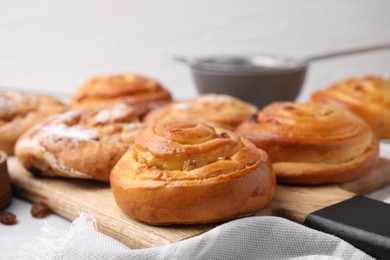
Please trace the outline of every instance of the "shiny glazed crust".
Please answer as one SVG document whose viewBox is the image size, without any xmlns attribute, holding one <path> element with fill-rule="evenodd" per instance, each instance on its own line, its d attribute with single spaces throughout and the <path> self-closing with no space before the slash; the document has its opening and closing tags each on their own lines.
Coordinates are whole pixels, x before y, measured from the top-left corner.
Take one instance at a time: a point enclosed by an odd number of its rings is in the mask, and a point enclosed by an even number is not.
<svg viewBox="0 0 390 260">
<path fill-rule="evenodd" d="M 302 104 L 290 102 L 277 102 L 269 105 L 259 112 L 257 121 L 242 124 L 236 131 L 240 135 L 252 141 L 256 146 L 265 150 L 270 156 L 278 181 L 283 183 L 304 184 L 339 183 L 352 180 L 368 173 L 370 169 L 374 167 L 378 159 L 378 141 L 368 125 L 361 119 L 348 111 L 327 105 L 311 103 Z"/>
<path fill-rule="evenodd" d="M 314 93 L 310 99 L 314 102 L 331 104 L 348 110 L 363 118 L 372 128 L 379 138 L 390 138 L 390 81 L 377 77 L 364 77 L 362 78 L 356 78 L 337 83 L 329 87 Z"/>
<path fill-rule="evenodd" d="M 14 147 L 17 140 L 24 132 L 43 119 L 51 115 L 61 113 L 67 110 L 67 106 L 61 102 L 53 98 L 44 96 L 29 95 L 19 92 L 3 91 L 5 92 L 0 92 L 0 149 L 11 155 L 14 153 Z"/>
<path fill-rule="evenodd" d="M 138 116 L 142 116 L 151 110 L 164 104 L 165 104 L 171 100 L 171 96 L 169 92 L 160 85 L 157 81 L 130 73 L 124 73 L 126 74 L 101 76 L 93 78 L 80 87 L 74 95 L 72 99 L 72 106 L 77 108 L 84 107 L 92 107 L 97 106 L 97 110 L 99 110 L 115 103 L 121 102 L 132 106 Z"/>
<path fill-rule="evenodd" d="M 29 131 L 24 134 L 18 141 L 15 148 L 15 154 L 24 167 L 33 173 L 44 176 L 59 176 L 72 178 L 93 179 L 108 182 L 110 173 L 114 165 L 130 146 L 134 142 L 134 137 L 145 125 L 139 122 L 132 109 L 125 105 L 119 104 L 95 114 L 84 114 L 78 111 L 71 111 L 48 118 L 41 124 L 37 125 Z"/>
<path fill-rule="evenodd" d="M 213 126 L 233 130 L 240 124 L 250 119 L 257 112 L 257 108 L 250 104 L 230 96 L 217 94 L 208 94 L 194 98 L 181 101 L 177 101 L 166 105 L 155 110 L 150 113 L 144 118 L 144 122 L 154 125 L 159 122 L 163 122 L 171 120 L 194 120 L 212 125 Z"/>
<path fill-rule="evenodd" d="M 251 142 L 227 130 L 189 121 L 170 121 L 145 128 L 136 138 L 135 144 L 126 152 L 116 165 L 111 174 L 111 186 L 116 202 L 125 213 L 134 218 L 147 223 L 157 225 L 207 223 L 216 222 L 252 214 L 265 207 L 271 200 L 275 191 L 275 177 L 267 154 L 254 146 Z"/>
</svg>

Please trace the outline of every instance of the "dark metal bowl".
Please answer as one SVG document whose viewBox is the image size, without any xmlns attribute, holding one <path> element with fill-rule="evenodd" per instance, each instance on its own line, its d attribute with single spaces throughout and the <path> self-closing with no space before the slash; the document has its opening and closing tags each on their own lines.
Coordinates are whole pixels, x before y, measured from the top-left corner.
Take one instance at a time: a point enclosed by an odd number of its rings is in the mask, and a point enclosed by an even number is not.
<svg viewBox="0 0 390 260">
<path fill-rule="evenodd" d="M 231 95 L 261 107 L 275 101 L 294 101 L 299 94 L 303 84 L 307 68 L 307 62 L 281 57 L 258 55 L 255 56 L 218 56 L 201 58 L 193 60 L 189 63 L 195 83 L 199 93 L 217 93 Z"/>
</svg>

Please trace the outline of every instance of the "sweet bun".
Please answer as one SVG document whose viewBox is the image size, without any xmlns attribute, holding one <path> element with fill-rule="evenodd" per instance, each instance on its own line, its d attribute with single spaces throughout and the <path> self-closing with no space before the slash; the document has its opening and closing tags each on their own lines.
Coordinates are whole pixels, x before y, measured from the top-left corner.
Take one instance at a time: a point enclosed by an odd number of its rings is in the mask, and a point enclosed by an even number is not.
<svg viewBox="0 0 390 260">
<path fill-rule="evenodd" d="M 370 125 L 374 132 L 380 138 L 390 138 L 390 81 L 379 77 L 365 77 L 361 78 L 356 78 L 337 83 L 327 88 L 318 91 L 313 94 L 311 98 L 311 102 L 325 103 L 340 107 L 349 110 L 362 118 Z"/>
<path fill-rule="evenodd" d="M 155 124 L 159 122 L 163 122 L 173 120 L 197 120 L 195 121 L 206 123 L 213 126 L 233 130 L 240 124 L 250 119 L 253 114 L 257 113 L 257 108 L 250 104 L 230 96 L 218 94 L 207 94 L 198 97 L 171 103 L 157 109 L 148 114 L 143 120 L 148 124 Z"/>
<path fill-rule="evenodd" d="M 48 118 L 43 122 L 25 133 L 18 141 L 16 145 L 15 152 L 16 156 L 25 168 L 35 174 L 45 176 L 59 176 L 72 178 L 93 179 L 108 182 L 110 173 L 112 168 L 122 155 L 130 146 L 134 142 L 134 137 L 145 125 L 140 123 L 133 110 L 129 107 L 123 104 L 119 104 L 94 114 L 84 114 L 79 111 L 74 110 Z"/>
<path fill-rule="evenodd" d="M 43 119 L 51 115 L 67 111 L 68 107 L 58 100 L 50 97 L 34 95 L 29 95 L 20 92 L 4 91 L 0 91 L 0 149 L 11 155 L 14 153 L 14 147 L 16 142 L 20 135 L 21 135 L 35 124 L 39 122 Z"/>
<path fill-rule="evenodd" d="M 265 150 L 270 156 L 278 181 L 282 183 L 305 184 L 338 183 L 349 181 L 366 174 L 374 167 L 378 159 L 378 141 L 368 125 L 361 119 L 349 111 L 323 104 L 308 103 L 279 102 L 268 105 L 260 111 L 256 121 L 243 124 L 235 131 L 240 135 L 252 141 L 256 146 Z"/>
<path fill-rule="evenodd" d="M 111 174 L 111 186 L 116 202 L 125 213 L 138 220 L 155 225 L 206 223 L 216 222 L 252 214 L 265 207 L 271 200 L 275 191 L 275 178 L 269 158 L 265 152 L 257 148 L 250 142 L 225 129 L 215 128 L 204 124 L 191 121 L 168 121 L 143 129 L 136 139 L 134 144 L 123 156 L 116 165 Z"/>
<path fill-rule="evenodd" d="M 164 104 L 171 100 L 171 94 L 165 89 L 155 80 L 130 73 L 124 73 L 126 74 L 111 75 L 94 77 L 78 89 L 72 98 L 71 104 L 75 108 L 85 108 L 89 109 L 95 107 L 95 110 L 99 110 L 115 103 L 121 102 L 132 106 L 138 116 L 142 116 L 151 110 Z"/>
</svg>

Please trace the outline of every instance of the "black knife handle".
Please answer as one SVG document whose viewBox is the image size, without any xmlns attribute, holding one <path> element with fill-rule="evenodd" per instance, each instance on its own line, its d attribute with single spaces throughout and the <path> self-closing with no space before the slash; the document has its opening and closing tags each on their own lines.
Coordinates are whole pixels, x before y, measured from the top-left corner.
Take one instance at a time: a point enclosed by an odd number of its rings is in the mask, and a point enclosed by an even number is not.
<svg viewBox="0 0 390 260">
<path fill-rule="evenodd" d="M 390 259 L 390 205 L 386 203 L 368 198 L 363 196 L 357 196 L 352 198 L 309 214 L 305 220 L 304 225 L 308 227 L 334 235 L 346 241 L 370 255 L 378 259 Z"/>
</svg>

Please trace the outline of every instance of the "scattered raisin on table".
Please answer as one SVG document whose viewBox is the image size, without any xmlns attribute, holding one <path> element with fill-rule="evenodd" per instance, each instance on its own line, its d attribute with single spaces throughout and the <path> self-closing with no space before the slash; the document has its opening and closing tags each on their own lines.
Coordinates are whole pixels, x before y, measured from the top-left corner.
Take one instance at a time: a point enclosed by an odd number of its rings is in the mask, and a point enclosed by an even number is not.
<svg viewBox="0 0 390 260">
<path fill-rule="evenodd" d="M 5 225 L 13 225 L 17 223 L 16 215 L 10 212 L 6 211 L 1 211 L 0 214 L 0 222 Z"/>
<path fill-rule="evenodd" d="M 49 208 L 45 205 L 41 203 L 33 203 L 31 210 L 31 215 L 35 218 L 46 218 L 49 213 Z"/>
</svg>

